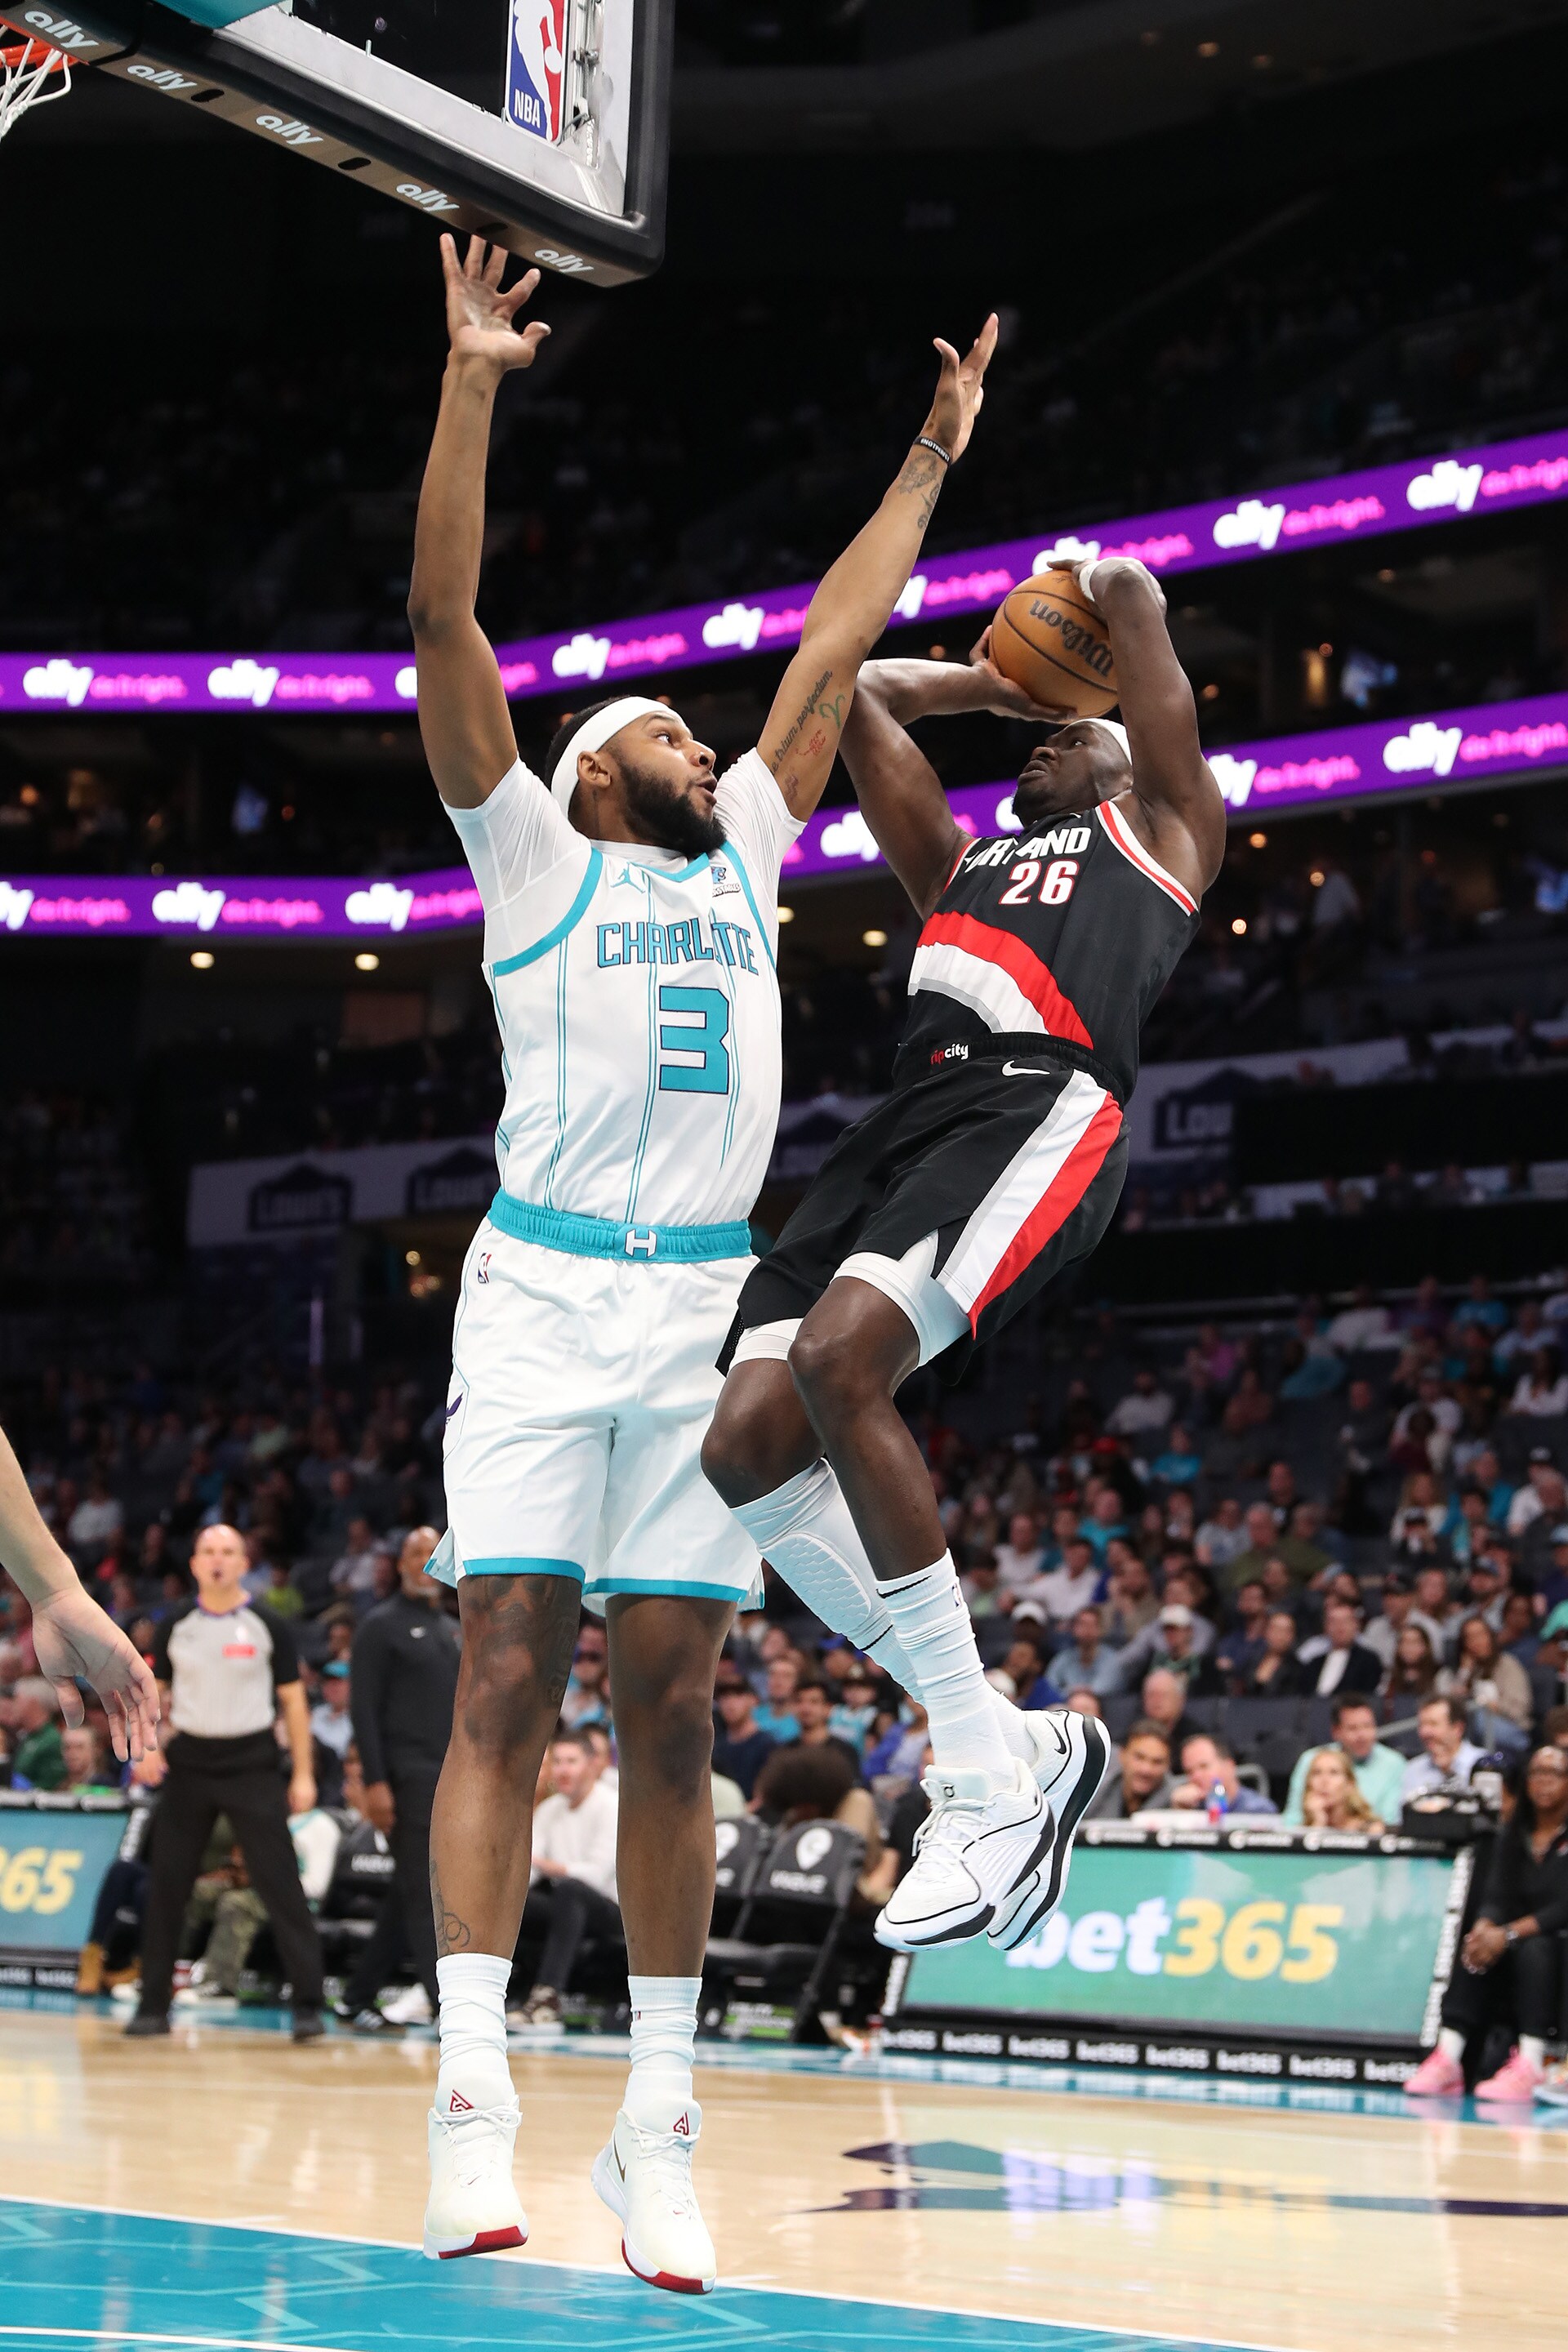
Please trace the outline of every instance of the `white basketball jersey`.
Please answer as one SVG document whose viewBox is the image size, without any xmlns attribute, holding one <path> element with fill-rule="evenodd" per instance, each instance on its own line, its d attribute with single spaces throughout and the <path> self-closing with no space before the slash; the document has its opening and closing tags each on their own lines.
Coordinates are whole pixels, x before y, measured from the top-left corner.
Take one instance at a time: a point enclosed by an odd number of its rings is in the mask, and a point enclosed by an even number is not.
<svg viewBox="0 0 1568 2352">
<path fill-rule="evenodd" d="M 514 1200 L 564 1213 L 637 1225 L 710 1225 L 746 1218 L 762 1186 L 776 1128 L 783 1076 L 776 970 L 778 877 L 784 858 L 798 832 L 771 772 L 753 750 L 721 779 L 716 806 L 729 838 L 721 851 L 691 859 L 646 845 L 590 842 L 574 830 L 540 782 L 520 761 L 478 810 L 449 809 L 485 906 L 484 970 L 496 1004 L 507 1096 L 496 1139 L 501 1189 Z"/>
</svg>

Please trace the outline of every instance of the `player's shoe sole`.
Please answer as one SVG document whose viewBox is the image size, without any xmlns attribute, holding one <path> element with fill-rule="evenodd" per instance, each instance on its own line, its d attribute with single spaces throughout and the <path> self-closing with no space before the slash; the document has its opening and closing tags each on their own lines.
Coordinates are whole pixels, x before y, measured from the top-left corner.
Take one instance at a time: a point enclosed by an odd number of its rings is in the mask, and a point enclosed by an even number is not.
<svg viewBox="0 0 1568 2352">
<path fill-rule="evenodd" d="M 522 2247 L 527 2242 L 526 2231 L 513 2226 L 477 2232 L 463 2240 L 437 2238 L 426 2231 L 423 2237 L 423 2252 L 427 2258 L 447 2261 L 469 2255 Z"/>
<path fill-rule="evenodd" d="M 1098 1719 L 1064 1711 L 1029 1717 L 1031 1733 L 1040 1756 L 1036 1773 L 1056 1823 L 1055 1843 L 1034 1874 L 997 1909 L 986 1933 L 994 1949 L 1010 1950 L 1027 1938 L 1058 1906 L 1066 1892 L 1075 1832 L 1108 1769 L 1110 1750 L 1108 1732 Z"/>
</svg>

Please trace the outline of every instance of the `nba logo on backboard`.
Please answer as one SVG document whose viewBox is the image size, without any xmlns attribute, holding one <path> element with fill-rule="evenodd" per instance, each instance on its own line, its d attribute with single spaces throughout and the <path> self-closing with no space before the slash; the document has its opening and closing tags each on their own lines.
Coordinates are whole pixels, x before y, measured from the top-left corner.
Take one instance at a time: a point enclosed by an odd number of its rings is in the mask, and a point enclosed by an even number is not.
<svg viewBox="0 0 1568 2352">
<path fill-rule="evenodd" d="M 561 134 L 570 0 L 510 0 L 507 115 L 513 125 L 545 142 L 555 144 Z"/>
</svg>

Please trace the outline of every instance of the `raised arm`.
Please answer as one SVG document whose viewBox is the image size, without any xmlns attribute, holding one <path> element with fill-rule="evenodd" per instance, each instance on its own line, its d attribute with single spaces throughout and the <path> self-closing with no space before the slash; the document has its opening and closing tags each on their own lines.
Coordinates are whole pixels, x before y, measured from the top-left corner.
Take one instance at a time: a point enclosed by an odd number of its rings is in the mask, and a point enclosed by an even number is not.
<svg viewBox="0 0 1568 2352">
<path fill-rule="evenodd" d="M 1116 557 L 1069 565 L 1106 619 L 1119 684 L 1121 715 L 1131 743 L 1133 771 L 1131 819 L 1148 846 L 1199 898 L 1212 885 L 1223 862 L 1226 828 L 1224 799 L 1201 750 L 1193 691 L 1168 635 L 1165 594 L 1148 569 L 1137 559 Z"/>
<path fill-rule="evenodd" d="M 416 644 L 420 730 L 431 770 L 442 799 L 458 807 L 477 807 L 486 800 L 517 759 L 516 740 L 497 661 L 475 615 L 484 530 L 484 485 L 494 398 L 504 373 L 531 364 L 549 328 L 536 320 L 519 332 L 514 318 L 539 283 L 539 270 L 531 270 L 507 293 L 500 288 L 507 253 L 470 237 L 466 262 L 459 264 L 451 236 L 440 237 L 450 347 L 437 425 L 419 499 L 408 614 Z"/>
<path fill-rule="evenodd" d="M 877 511 L 826 573 L 811 600 L 799 648 L 782 679 L 759 746 L 794 816 L 804 819 L 815 810 L 830 773 L 862 663 L 885 629 L 915 565 L 949 466 L 962 457 L 984 397 L 984 377 L 996 341 L 997 320 L 992 315 L 963 361 L 950 345 L 937 340 L 942 363 L 937 391 L 924 425 Z"/>
<path fill-rule="evenodd" d="M 909 723 L 923 717 L 976 711 L 1058 724 L 1067 714 L 1037 707 L 990 662 L 988 630 L 977 645 L 969 664 L 893 659 L 865 664 L 843 738 L 843 753 L 864 816 L 889 865 L 922 919 L 930 914 L 947 884 L 966 835 L 954 819 L 938 774 L 907 730 Z"/>
</svg>

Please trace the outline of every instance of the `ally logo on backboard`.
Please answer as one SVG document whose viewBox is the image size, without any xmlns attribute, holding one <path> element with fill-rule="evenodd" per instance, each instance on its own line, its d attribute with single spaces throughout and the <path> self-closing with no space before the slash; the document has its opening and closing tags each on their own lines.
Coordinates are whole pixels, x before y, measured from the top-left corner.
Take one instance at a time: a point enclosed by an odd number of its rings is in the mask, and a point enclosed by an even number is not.
<svg viewBox="0 0 1568 2352">
<path fill-rule="evenodd" d="M 559 140 L 562 127 L 564 71 L 570 0 L 510 0 L 507 112 L 509 122 L 552 144 Z"/>
</svg>

